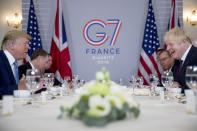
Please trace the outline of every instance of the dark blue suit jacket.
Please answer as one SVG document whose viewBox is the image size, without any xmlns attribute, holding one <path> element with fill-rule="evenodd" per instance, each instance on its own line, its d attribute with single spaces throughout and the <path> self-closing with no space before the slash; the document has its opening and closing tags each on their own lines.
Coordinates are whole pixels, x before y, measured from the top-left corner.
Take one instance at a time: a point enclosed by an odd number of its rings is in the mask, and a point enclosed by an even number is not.
<svg viewBox="0 0 197 131">
<path fill-rule="evenodd" d="M 1 49 L 0 52 L 0 99 L 2 99 L 2 96 L 5 95 L 13 95 L 13 91 L 18 89 L 18 87 L 16 83 L 15 78 L 10 65 L 8 59 L 5 54 Z"/>
<path fill-rule="evenodd" d="M 185 78 L 186 70 L 187 66 L 193 66 L 193 65 L 197 66 L 197 48 L 193 46 L 192 46 L 190 50 L 187 55 L 185 60 L 180 71 L 180 73 L 178 77 L 177 75 L 177 71 L 179 67 L 179 63 L 181 63 L 177 60 L 176 59 L 172 72 L 173 70 L 174 80 L 174 81 L 178 82 L 181 85 L 182 91 L 183 94 L 185 89 L 189 89 L 189 88 L 186 84 Z"/>
</svg>

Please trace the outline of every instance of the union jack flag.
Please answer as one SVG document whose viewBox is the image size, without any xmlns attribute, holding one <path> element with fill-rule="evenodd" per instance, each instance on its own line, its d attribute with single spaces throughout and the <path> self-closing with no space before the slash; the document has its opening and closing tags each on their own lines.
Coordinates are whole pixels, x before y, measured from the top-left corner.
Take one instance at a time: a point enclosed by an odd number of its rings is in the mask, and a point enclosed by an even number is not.
<svg viewBox="0 0 197 131">
<path fill-rule="evenodd" d="M 149 85 L 149 78 L 150 74 L 157 73 L 157 74 L 160 79 L 161 74 L 160 73 L 159 67 L 156 61 L 156 51 L 160 46 L 158 37 L 157 28 L 155 21 L 154 12 L 152 4 L 152 0 L 149 0 L 148 11 L 146 22 L 145 26 L 144 35 L 142 46 L 142 48 L 140 56 L 140 62 L 138 70 L 138 76 L 142 76 L 144 80 L 144 83 L 145 85 Z"/>
<path fill-rule="evenodd" d="M 178 14 L 178 8 L 176 6 L 176 0 L 172 0 L 171 6 L 172 5 L 171 11 L 171 15 L 168 26 L 168 30 L 169 30 L 177 26 L 180 27 L 179 15 Z"/>
<path fill-rule="evenodd" d="M 28 50 L 28 54 L 26 59 L 27 61 L 31 58 L 28 57 L 31 57 L 32 53 L 36 50 L 42 48 L 42 44 L 39 30 L 38 25 L 37 18 L 35 12 L 33 0 L 30 0 L 30 5 L 29 12 L 28 21 L 27 34 L 29 34 L 32 38 L 29 42 L 30 49 Z"/>
<path fill-rule="evenodd" d="M 176 6 L 176 0 L 172 0 L 171 6 L 172 8 L 171 9 L 171 13 L 168 25 L 168 30 L 173 29 L 173 28 L 178 26 L 179 28 L 180 26 L 180 22 L 178 12 L 178 8 Z M 165 43 L 164 47 L 166 50 L 167 47 Z"/>
<path fill-rule="evenodd" d="M 64 22 L 62 6 L 62 2 L 61 0 L 57 0 L 57 9 L 55 21 L 55 27 L 54 34 L 52 40 L 50 53 L 52 57 L 52 65 L 50 69 L 53 73 L 56 73 L 58 79 L 62 82 L 65 76 L 69 76 L 72 77 L 72 74 L 70 64 L 70 58 L 69 51 L 66 34 Z"/>
</svg>

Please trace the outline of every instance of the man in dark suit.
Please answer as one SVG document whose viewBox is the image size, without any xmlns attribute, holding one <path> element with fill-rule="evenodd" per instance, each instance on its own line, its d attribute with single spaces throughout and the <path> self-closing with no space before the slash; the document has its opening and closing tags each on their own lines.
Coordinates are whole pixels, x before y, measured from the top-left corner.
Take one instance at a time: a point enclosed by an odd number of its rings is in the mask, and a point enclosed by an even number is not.
<svg viewBox="0 0 197 131">
<path fill-rule="evenodd" d="M 171 71 L 172 68 L 174 64 L 174 60 L 175 61 L 173 57 L 171 57 L 171 55 L 169 51 L 165 49 L 159 49 L 156 51 L 157 57 L 157 59 L 163 70 L 164 71 L 169 70 L 167 71 Z"/>
<path fill-rule="evenodd" d="M 27 68 L 28 69 L 38 69 L 41 75 L 43 75 L 48 64 L 48 54 L 45 50 L 41 49 L 37 49 L 39 50 L 36 50 L 32 53 L 31 60 L 25 64 L 24 64 L 20 66 L 19 67 L 20 77 L 22 77 L 22 74 L 26 75 Z"/>
<path fill-rule="evenodd" d="M 52 58 L 50 54 L 48 54 L 48 63 L 45 69 L 45 73 L 51 73 L 50 68 L 52 64 Z M 55 76 L 54 85 L 59 85 L 60 86 L 62 84 Z"/>
<path fill-rule="evenodd" d="M 164 40 L 167 46 L 167 49 L 175 60 L 175 63 L 173 69 L 174 81 L 178 82 L 174 84 L 174 86 L 178 86 L 182 88 L 182 93 L 184 93 L 184 90 L 190 88 L 186 85 L 185 76 L 187 66 L 197 66 L 197 48 L 192 45 L 192 41 L 191 40 L 185 33 L 181 28 L 175 27 L 166 33 L 164 37 Z"/>
<path fill-rule="evenodd" d="M 18 75 L 17 60 L 19 60 L 25 58 L 27 54 L 29 48 L 29 44 L 28 43 L 31 38 L 29 35 L 23 32 L 17 30 L 13 30 L 6 33 L 3 39 L 0 52 L 0 99 L 2 99 L 2 96 L 5 95 L 13 95 L 13 91 L 16 90 L 21 90 L 28 89 L 26 86 L 25 76 L 23 76 L 20 80 Z"/>
<path fill-rule="evenodd" d="M 47 71 L 49 64 L 49 57 L 48 53 L 44 50 L 43 49 L 39 49 L 37 50 L 32 53 L 31 60 L 25 64 L 24 64 L 20 66 L 19 65 L 20 79 L 22 76 L 22 74 L 26 75 L 26 71 L 29 69 L 38 69 L 40 71 L 41 75 L 44 75 L 44 73 L 51 73 L 48 69 Z M 55 80 L 54 85 L 59 85 L 61 84 L 55 77 Z M 44 90 L 46 89 L 42 89 L 42 91 Z M 39 90 L 38 92 L 40 92 Z"/>
</svg>

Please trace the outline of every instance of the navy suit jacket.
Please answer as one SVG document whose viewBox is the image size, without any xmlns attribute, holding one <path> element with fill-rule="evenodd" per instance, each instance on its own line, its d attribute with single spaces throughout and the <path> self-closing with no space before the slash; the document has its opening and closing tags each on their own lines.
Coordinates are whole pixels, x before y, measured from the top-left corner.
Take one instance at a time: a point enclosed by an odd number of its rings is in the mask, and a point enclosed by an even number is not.
<svg viewBox="0 0 197 131">
<path fill-rule="evenodd" d="M 2 96 L 5 95 L 13 95 L 13 91 L 18 89 L 18 85 L 16 83 L 15 78 L 10 65 L 8 59 L 3 51 L 4 50 L 0 50 L 0 99 L 2 99 Z"/>
<path fill-rule="evenodd" d="M 19 69 L 19 79 L 21 79 L 23 74 L 26 75 L 26 71 L 29 69 L 33 69 L 32 68 L 29 62 L 25 63 L 27 64 L 20 65 L 18 69 Z"/>
<path fill-rule="evenodd" d="M 172 72 L 173 70 L 174 80 L 174 81 L 178 82 L 181 85 L 182 91 L 183 94 L 185 89 L 189 89 L 189 88 L 186 84 L 185 78 L 186 70 L 187 66 L 195 66 L 193 65 L 197 66 L 197 47 L 192 46 L 188 53 L 184 62 L 180 71 L 179 77 L 177 74 L 177 71 L 179 67 L 180 62 L 177 60 L 176 59 Z"/>
</svg>

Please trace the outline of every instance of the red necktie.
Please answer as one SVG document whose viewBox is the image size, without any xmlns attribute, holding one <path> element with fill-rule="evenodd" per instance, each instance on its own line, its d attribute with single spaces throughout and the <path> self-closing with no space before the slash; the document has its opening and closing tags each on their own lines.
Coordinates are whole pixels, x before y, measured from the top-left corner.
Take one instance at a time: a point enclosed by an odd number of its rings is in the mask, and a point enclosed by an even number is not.
<svg viewBox="0 0 197 131">
<path fill-rule="evenodd" d="M 177 70 L 177 75 L 179 79 L 180 77 L 180 73 L 182 66 L 183 61 L 181 59 Z"/>
</svg>

